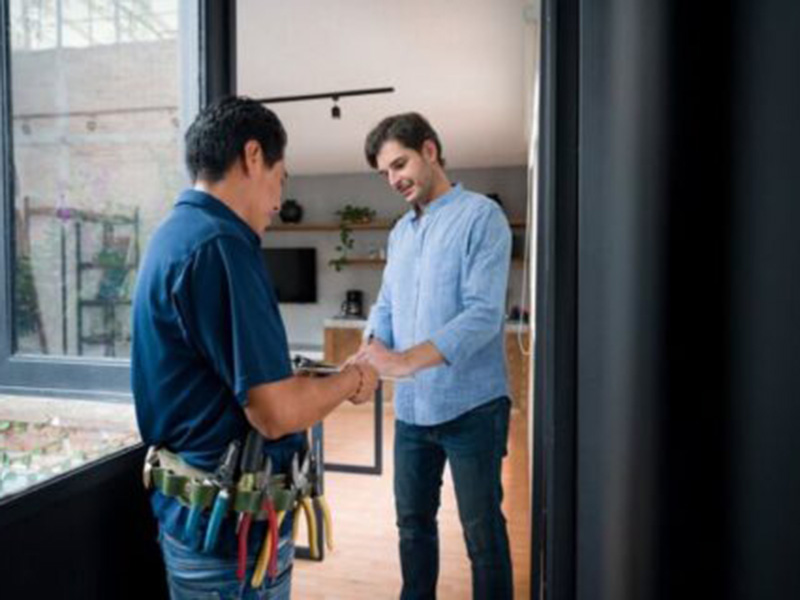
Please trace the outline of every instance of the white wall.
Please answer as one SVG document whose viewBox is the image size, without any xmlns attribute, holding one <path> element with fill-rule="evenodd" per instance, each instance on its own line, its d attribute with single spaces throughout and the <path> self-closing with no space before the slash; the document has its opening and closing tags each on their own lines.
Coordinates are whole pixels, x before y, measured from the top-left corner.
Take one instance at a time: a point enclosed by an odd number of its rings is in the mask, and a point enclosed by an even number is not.
<svg viewBox="0 0 800 600">
<path fill-rule="evenodd" d="M 296 347 L 321 348 L 323 341 L 323 321 L 338 314 L 347 289 L 364 290 L 366 311 L 375 298 L 380 285 L 382 272 L 380 268 L 358 267 L 346 267 L 339 272 L 328 266 L 328 260 L 337 256 L 338 232 L 278 232 L 267 230 L 262 244 L 266 247 L 317 247 L 318 302 L 314 304 L 281 304 L 281 311 L 285 321 L 290 344 Z M 297 199 L 304 209 L 303 221 L 311 223 L 338 222 L 335 211 L 348 203 L 371 207 L 376 211 L 378 220 L 390 220 L 406 211 L 405 201 L 391 191 L 383 180 L 376 174 L 346 174 L 290 177 L 286 197 Z M 463 183 L 467 188 L 483 193 L 499 193 L 509 219 L 525 220 L 527 190 L 526 167 L 514 167 L 455 170 L 448 171 L 451 179 Z M 357 231 L 353 255 L 366 255 L 369 244 L 385 246 L 388 231 Z M 510 280 L 508 306 L 520 303 L 522 268 L 513 268 Z"/>
</svg>

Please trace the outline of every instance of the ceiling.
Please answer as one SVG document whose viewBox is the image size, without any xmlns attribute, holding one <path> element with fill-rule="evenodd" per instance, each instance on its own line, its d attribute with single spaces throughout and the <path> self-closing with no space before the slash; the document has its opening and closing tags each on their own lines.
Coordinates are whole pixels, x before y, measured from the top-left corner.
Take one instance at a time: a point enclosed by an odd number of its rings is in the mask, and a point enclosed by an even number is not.
<svg viewBox="0 0 800 600">
<path fill-rule="evenodd" d="M 368 88 L 395 87 L 395 93 L 340 98 L 341 120 L 331 119 L 332 100 L 318 100 L 271 105 L 288 130 L 287 167 L 294 174 L 350 173 L 369 170 L 363 156 L 363 140 L 370 129 L 386 115 L 413 110 L 423 113 L 439 132 L 449 168 L 525 165 L 527 158 L 527 117 L 534 60 L 536 23 L 525 15 L 538 14 L 538 3 L 525 0 L 336 0 L 237 0 L 238 92 L 255 98 L 289 96 Z"/>
</svg>

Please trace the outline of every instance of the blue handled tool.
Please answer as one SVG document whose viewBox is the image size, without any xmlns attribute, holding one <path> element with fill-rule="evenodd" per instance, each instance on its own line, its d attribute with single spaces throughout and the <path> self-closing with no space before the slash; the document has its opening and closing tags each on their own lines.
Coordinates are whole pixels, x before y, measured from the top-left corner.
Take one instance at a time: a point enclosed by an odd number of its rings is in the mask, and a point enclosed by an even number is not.
<svg viewBox="0 0 800 600">
<path fill-rule="evenodd" d="M 216 544 L 223 519 L 227 513 L 231 497 L 231 491 L 234 481 L 234 476 L 240 449 L 240 440 L 233 440 L 227 448 L 220 465 L 213 477 L 214 482 L 219 488 L 210 517 L 204 541 L 203 552 L 210 552 Z"/>
<path fill-rule="evenodd" d="M 196 548 L 199 541 L 198 536 L 199 524 L 203 509 L 202 503 L 192 503 L 184 528 L 184 540 L 191 548 Z"/>
</svg>

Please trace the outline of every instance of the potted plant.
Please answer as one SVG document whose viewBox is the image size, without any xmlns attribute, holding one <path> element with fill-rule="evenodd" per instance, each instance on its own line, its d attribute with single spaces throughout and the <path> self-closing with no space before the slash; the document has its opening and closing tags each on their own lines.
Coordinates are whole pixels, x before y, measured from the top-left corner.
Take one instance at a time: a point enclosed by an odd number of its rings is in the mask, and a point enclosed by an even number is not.
<svg viewBox="0 0 800 600">
<path fill-rule="evenodd" d="M 373 219 L 375 215 L 375 211 L 368 207 L 358 206 L 347 204 L 341 209 L 334 213 L 339 216 L 340 228 L 340 244 L 336 246 L 336 250 L 340 253 L 338 257 L 329 261 L 329 265 L 334 267 L 339 272 L 343 266 L 347 264 L 347 252 L 353 249 L 354 241 L 352 234 L 352 225 L 370 223 Z"/>
</svg>

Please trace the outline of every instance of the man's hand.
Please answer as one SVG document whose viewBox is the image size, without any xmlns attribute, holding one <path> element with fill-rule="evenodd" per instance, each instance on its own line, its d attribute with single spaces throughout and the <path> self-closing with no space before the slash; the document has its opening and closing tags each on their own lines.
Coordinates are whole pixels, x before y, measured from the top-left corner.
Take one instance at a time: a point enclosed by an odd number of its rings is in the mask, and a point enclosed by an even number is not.
<svg viewBox="0 0 800 600">
<path fill-rule="evenodd" d="M 354 396 L 349 398 L 350 402 L 356 405 L 365 403 L 373 399 L 376 389 L 379 384 L 379 375 L 375 368 L 368 363 L 364 362 L 352 362 L 345 370 L 352 370 L 358 373 L 360 378 L 360 385 Z"/>
<path fill-rule="evenodd" d="M 389 350 L 379 339 L 374 339 L 370 342 L 361 345 L 363 346 L 355 356 L 358 360 L 365 361 L 375 367 L 381 376 L 399 377 L 407 377 L 413 373 L 413 368 L 408 362 L 406 354 Z"/>
</svg>

